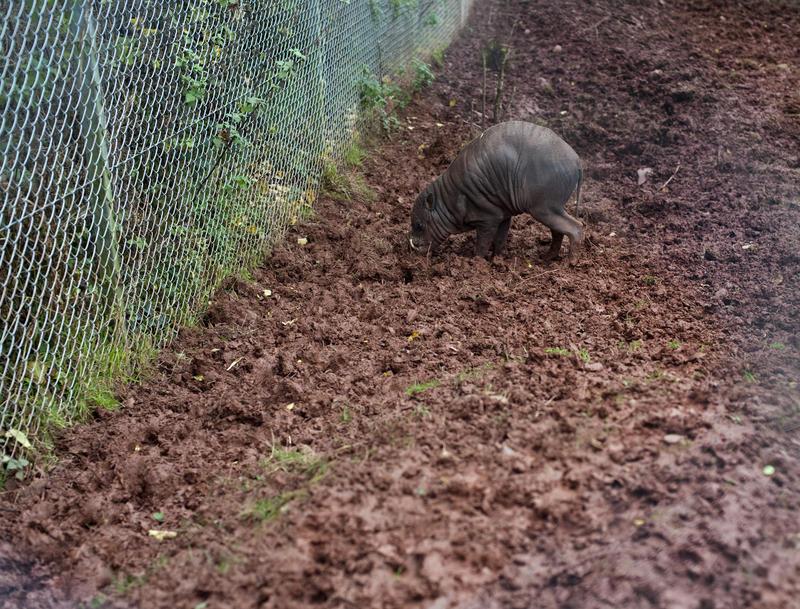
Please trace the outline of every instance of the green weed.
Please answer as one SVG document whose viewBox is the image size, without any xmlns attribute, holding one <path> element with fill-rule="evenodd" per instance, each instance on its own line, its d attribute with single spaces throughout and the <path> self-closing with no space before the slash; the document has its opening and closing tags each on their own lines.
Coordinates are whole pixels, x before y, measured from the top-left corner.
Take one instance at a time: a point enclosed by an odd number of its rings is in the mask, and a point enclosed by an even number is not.
<svg viewBox="0 0 800 609">
<path fill-rule="evenodd" d="M 3 453 L 0 462 L 0 490 L 5 489 L 5 483 L 9 476 L 13 476 L 19 480 L 24 479 L 24 471 L 31 463 L 23 457 L 13 458 L 9 455 Z"/>
<path fill-rule="evenodd" d="M 146 575 L 133 575 L 126 573 L 117 573 L 112 580 L 112 585 L 115 591 L 118 596 L 123 596 L 133 589 L 145 584 L 147 579 Z"/>
<path fill-rule="evenodd" d="M 348 148 L 346 150 L 344 156 L 346 164 L 351 167 L 360 167 L 367 154 L 356 141 L 352 141 Z"/>
<path fill-rule="evenodd" d="M 440 47 L 433 51 L 431 58 L 434 66 L 440 68 L 444 66 L 444 54 L 447 47 Z"/>
<path fill-rule="evenodd" d="M 388 133 L 399 128 L 400 124 L 396 112 L 408 103 L 409 97 L 401 88 L 393 84 L 388 77 L 379 78 L 364 67 L 363 76 L 357 81 L 357 88 L 361 109 L 367 122 L 377 126 L 384 132 Z"/>
<path fill-rule="evenodd" d="M 627 350 L 631 352 L 635 352 L 643 345 L 643 341 L 639 340 L 635 340 L 628 343 L 623 339 L 619 342 L 619 350 Z"/>
<path fill-rule="evenodd" d="M 358 141 L 354 139 L 345 151 L 344 156 L 344 163 L 338 164 L 332 161 L 324 164 L 321 176 L 321 186 L 323 194 L 333 199 L 349 201 L 356 200 L 366 203 L 376 200 L 376 195 L 368 186 L 365 179 L 360 170 L 366 153 L 361 147 Z"/>
<path fill-rule="evenodd" d="M 431 85 L 435 78 L 434 74 L 431 70 L 428 64 L 418 59 L 412 60 L 413 72 L 413 81 L 412 85 L 413 91 L 418 92 L 426 88 Z"/>
<path fill-rule="evenodd" d="M 270 455 L 258 464 L 270 473 L 280 470 L 289 473 L 301 473 L 314 484 L 329 474 L 327 457 L 319 457 L 308 451 L 284 448 L 279 445 L 273 444 Z"/>
<path fill-rule="evenodd" d="M 419 418 L 431 418 L 431 410 L 426 406 L 422 405 L 416 408 L 413 414 Z"/>
<path fill-rule="evenodd" d="M 561 355 L 565 356 L 570 354 L 570 350 L 558 347 L 549 347 L 544 350 L 545 354 L 552 355 Z"/>
<path fill-rule="evenodd" d="M 435 387 L 439 385 L 439 380 L 435 378 L 430 381 L 425 382 L 421 383 L 417 381 L 410 387 L 405 391 L 410 397 L 416 394 Z"/>
</svg>

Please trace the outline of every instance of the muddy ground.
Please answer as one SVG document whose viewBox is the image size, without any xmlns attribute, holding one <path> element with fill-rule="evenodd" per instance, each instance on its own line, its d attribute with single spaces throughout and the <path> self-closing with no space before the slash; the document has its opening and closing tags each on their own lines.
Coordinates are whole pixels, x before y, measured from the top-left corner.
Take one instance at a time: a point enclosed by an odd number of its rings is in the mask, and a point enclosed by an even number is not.
<svg viewBox="0 0 800 609">
<path fill-rule="evenodd" d="M 203 328 L 187 329 L 160 357 L 152 380 L 120 391 L 125 407 L 62 435 L 56 467 L 0 498 L 0 607 L 263 608 L 321 607 L 520 608 L 788 608 L 800 606 L 800 321 L 800 9 L 796 3 L 683 1 L 479 2 L 470 26 L 446 55 L 434 84 L 399 114 L 403 129 L 375 143 L 361 169 L 374 199 L 340 181 L 339 192 L 319 198 L 314 217 L 296 226 L 251 281 L 231 279 L 214 299 Z M 550 232 L 527 217 L 514 218 L 507 254 L 491 263 L 471 257 L 473 235 L 454 237 L 430 260 L 409 255 L 405 241 L 410 205 L 423 184 L 442 171 L 483 124 L 481 51 L 496 40 L 513 51 L 504 77 L 505 118 L 547 123 L 583 157 L 586 177 L 580 214 L 588 236 L 577 266 L 541 261 Z M 489 70 L 486 125 L 491 122 L 497 74 Z M 178 533 L 159 539 L 150 530 Z"/>
</svg>

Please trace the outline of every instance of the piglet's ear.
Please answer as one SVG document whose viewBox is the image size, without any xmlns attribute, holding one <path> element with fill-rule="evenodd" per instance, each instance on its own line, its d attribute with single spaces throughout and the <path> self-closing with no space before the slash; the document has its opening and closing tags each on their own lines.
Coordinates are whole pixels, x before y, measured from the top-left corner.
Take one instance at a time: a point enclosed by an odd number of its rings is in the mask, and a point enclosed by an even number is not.
<svg viewBox="0 0 800 609">
<path fill-rule="evenodd" d="M 426 194 L 425 201 L 425 205 L 427 210 L 429 211 L 433 211 L 435 206 L 435 199 L 434 194 L 430 192 Z"/>
</svg>

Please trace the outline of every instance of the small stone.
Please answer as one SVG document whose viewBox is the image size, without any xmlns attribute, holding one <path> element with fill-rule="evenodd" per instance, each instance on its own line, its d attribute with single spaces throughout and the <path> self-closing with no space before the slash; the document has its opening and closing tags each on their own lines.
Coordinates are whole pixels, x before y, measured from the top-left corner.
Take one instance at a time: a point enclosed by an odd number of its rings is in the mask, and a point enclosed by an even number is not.
<svg viewBox="0 0 800 609">
<path fill-rule="evenodd" d="M 682 442 L 686 439 L 683 435 L 675 434 L 668 434 L 664 436 L 663 441 L 668 444 L 672 445 L 677 444 Z"/>
<path fill-rule="evenodd" d="M 556 53 L 558 53 L 562 51 L 563 50 L 561 46 L 561 45 L 556 44 L 553 48 L 553 52 Z"/>
<path fill-rule="evenodd" d="M 513 450 L 513 449 L 506 445 L 503 445 L 502 451 L 503 450 L 504 455 L 513 457 L 517 455 L 517 452 Z"/>
</svg>

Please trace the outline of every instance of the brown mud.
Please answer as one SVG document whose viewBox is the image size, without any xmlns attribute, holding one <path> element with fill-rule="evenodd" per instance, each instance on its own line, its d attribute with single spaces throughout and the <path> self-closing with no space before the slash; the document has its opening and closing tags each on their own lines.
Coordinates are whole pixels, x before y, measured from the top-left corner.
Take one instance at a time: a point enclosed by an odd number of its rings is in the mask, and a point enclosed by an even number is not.
<svg viewBox="0 0 800 609">
<path fill-rule="evenodd" d="M 321 197 L 312 218 L 294 227 L 251 281 L 231 279 L 215 297 L 201 329 L 186 329 L 159 357 L 155 378 L 120 394 L 125 407 L 64 433 L 57 444 L 58 465 L 0 499 L 0 607 L 256 608 L 326 607 L 523 608 L 787 608 L 800 606 L 800 290 L 800 7 L 782 2 L 627 1 L 509 3 L 493 0 L 477 5 L 469 28 L 447 53 L 433 85 L 401 113 L 402 130 L 379 142 L 362 168 L 376 199 Z M 586 177 L 580 215 L 588 236 L 577 266 L 542 263 L 550 232 L 528 218 L 514 218 L 507 253 L 491 263 L 470 257 L 474 235 L 455 236 L 430 260 L 408 254 L 405 237 L 413 198 L 491 118 L 497 74 L 488 71 L 488 118 L 483 121 L 481 51 L 494 40 L 512 49 L 503 84 L 505 118 L 546 122 L 583 157 Z M 150 530 L 178 533 L 159 540 Z"/>
</svg>

